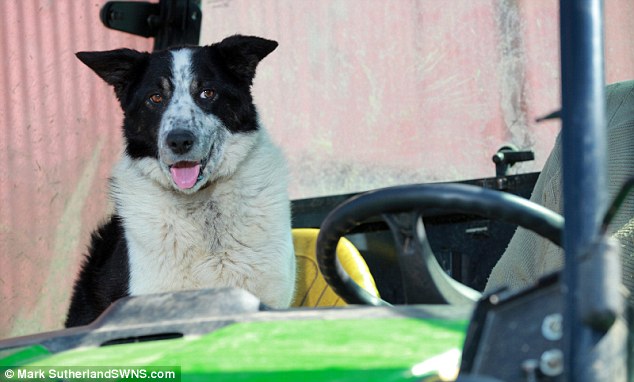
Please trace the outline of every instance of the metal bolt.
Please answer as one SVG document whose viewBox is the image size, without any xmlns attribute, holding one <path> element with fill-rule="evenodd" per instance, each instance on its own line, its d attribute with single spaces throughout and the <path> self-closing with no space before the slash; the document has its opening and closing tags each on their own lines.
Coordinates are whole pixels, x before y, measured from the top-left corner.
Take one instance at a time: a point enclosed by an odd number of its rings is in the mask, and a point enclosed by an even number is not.
<svg viewBox="0 0 634 382">
<path fill-rule="evenodd" d="M 559 313 L 555 313 L 549 315 L 544 318 L 541 328 L 542 334 L 547 340 L 556 341 L 561 339 L 563 335 L 563 316 Z"/>
<path fill-rule="evenodd" d="M 500 190 L 504 190 L 508 188 L 508 180 L 506 177 L 502 177 L 497 179 L 496 180 L 497 184 L 497 188 Z"/>
<path fill-rule="evenodd" d="M 554 377 L 559 375 L 563 373 L 564 367 L 564 361 L 563 352 L 559 349 L 553 349 L 545 351 L 541 356 L 539 364 L 539 368 L 541 372 L 545 375 L 550 377 Z"/>
<path fill-rule="evenodd" d="M 537 382 L 537 370 L 539 366 L 539 362 L 537 360 L 533 359 L 528 359 L 524 361 L 523 361 L 521 365 L 522 368 L 525 373 L 527 379 L 525 380 L 528 382 Z"/>
</svg>

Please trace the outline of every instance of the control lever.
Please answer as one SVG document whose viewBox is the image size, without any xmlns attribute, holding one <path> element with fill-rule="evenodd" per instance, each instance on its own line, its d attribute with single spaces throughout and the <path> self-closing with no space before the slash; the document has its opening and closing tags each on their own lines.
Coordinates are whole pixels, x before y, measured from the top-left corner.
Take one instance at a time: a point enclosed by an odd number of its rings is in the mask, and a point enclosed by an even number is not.
<svg viewBox="0 0 634 382">
<path fill-rule="evenodd" d="M 530 150 L 521 151 L 512 146 L 502 146 L 492 158 L 493 161 L 496 167 L 496 177 L 503 177 L 508 175 L 510 167 L 519 162 L 534 160 L 534 152 Z"/>
</svg>

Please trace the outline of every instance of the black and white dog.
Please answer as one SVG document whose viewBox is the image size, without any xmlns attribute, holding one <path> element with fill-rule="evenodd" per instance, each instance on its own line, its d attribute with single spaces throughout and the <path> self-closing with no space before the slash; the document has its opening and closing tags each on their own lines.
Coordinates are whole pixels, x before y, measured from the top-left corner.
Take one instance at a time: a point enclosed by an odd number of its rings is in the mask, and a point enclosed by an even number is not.
<svg viewBox="0 0 634 382">
<path fill-rule="evenodd" d="M 77 57 L 113 87 L 124 112 L 125 151 L 113 172 L 110 182 L 110 191 L 115 207 L 114 215 L 93 234 L 91 246 L 75 286 L 66 323 L 67 327 L 86 324 L 92 321 L 115 300 L 123 296 L 213 287 L 236 287 L 246 289 L 271 307 L 287 307 L 294 294 L 295 266 L 290 225 L 290 205 L 287 192 L 287 168 L 283 156 L 260 124 L 250 91 L 257 64 L 277 47 L 277 42 L 256 37 L 235 35 L 210 46 L 173 49 L 149 54 L 126 49 L 101 52 L 79 52 Z"/>
</svg>

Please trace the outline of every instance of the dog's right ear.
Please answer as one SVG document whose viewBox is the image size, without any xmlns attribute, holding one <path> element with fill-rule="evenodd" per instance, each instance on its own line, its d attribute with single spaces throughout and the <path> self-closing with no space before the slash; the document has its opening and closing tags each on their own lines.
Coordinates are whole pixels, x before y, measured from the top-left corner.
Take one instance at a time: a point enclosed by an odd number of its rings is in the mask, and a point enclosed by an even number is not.
<svg viewBox="0 0 634 382">
<path fill-rule="evenodd" d="M 109 84 L 113 86 L 117 97 L 121 100 L 126 87 L 139 73 L 147 63 L 149 57 L 149 53 L 145 53 L 130 49 L 117 49 L 117 50 L 94 52 L 80 52 L 76 53 L 77 58 L 90 68 Z"/>
</svg>

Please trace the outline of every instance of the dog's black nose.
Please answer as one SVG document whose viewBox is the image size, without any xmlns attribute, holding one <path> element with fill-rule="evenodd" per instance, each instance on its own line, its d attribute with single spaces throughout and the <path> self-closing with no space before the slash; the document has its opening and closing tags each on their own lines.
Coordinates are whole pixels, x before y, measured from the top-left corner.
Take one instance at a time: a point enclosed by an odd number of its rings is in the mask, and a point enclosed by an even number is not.
<svg viewBox="0 0 634 382">
<path fill-rule="evenodd" d="M 172 131 L 167 135 L 166 139 L 166 143 L 171 150 L 176 154 L 184 154 L 190 151 L 195 142 L 196 138 L 194 134 L 187 130 L 181 129 L 177 129 Z"/>
</svg>

